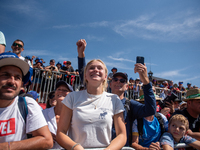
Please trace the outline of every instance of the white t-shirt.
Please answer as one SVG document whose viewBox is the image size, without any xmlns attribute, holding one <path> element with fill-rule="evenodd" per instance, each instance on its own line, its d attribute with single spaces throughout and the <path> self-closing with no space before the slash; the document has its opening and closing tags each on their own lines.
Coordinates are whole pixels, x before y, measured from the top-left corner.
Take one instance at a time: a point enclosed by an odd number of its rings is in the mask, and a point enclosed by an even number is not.
<svg viewBox="0 0 200 150">
<path fill-rule="evenodd" d="M 46 121 L 42 113 L 41 109 L 38 104 L 35 100 L 29 97 L 27 97 L 25 98 L 27 103 L 28 111 L 27 119 L 26 120 L 26 124 L 21 114 L 17 102 L 18 104 L 18 96 L 17 96 L 14 101 L 11 105 L 5 108 L 0 108 L 0 143 L 7 142 L 25 140 L 23 139 L 27 139 L 27 137 L 26 133 L 29 133 L 38 129 L 46 125 L 47 125 Z"/>
<path fill-rule="evenodd" d="M 57 126 L 55 114 L 54 109 L 54 107 L 49 108 L 45 109 L 42 111 L 45 118 L 47 122 L 49 130 L 50 130 L 50 132 L 56 135 L 57 131 Z M 62 149 L 62 147 L 56 142 L 54 142 L 54 144 L 52 148 L 53 149 Z"/>
<path fill-rule="evenodd" d="M 29 59 L 27 62 L 32 69 L 33 67 L 31 63 Z M 22 56 L 19 57 L 19 58 L 24 61 L 25 61 L 25 58 Z"/>
<path fill-rule="evenodd" d="M 6 42 L 4 34 L 0 31 L 0 43 L 1 45 L 5 45 L 6 47 Z"/>
<path fill-rule="evenodd" d="M 73 110 L 71 125 L 68 131 L 69 137 L 77 143 L 79 143 L 85 148 L 106 147 L 110 144 L 111 138 L 111 132 L 113 121 L 113 117 L 114 115 L 124 111 L 124 109 L 123 105 L 121 101 L 117 95 L 105 92 L 102 93 L 104 94 L 98 95 L 92 95 L 87 93 L 87 89 L 82 91 L 74 92 L 69 93 L 62 102 L 65 105 L 69 108 Z"/>
</svg>

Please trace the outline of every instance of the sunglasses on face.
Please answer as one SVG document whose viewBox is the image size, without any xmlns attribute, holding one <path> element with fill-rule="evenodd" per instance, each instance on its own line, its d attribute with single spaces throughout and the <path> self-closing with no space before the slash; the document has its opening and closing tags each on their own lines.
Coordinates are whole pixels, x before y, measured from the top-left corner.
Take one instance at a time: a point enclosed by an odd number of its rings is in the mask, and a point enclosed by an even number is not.
<svg viewBox="0 0 200 150">
<path fill-rule="evenodd" d="M 113 78 L 112 80 L 115 82 L 119 81 L 118 80 L 122 83 L 125 83 L 127 81 L 124 79 Z"/>
<path fill-rule="evenodd" d="M 20 48 L 24 47 L 22 45 L 17 43 L 13 43 L 12 47 L 13 46 L 18 46 Z"/>
<path fill-rule="evenodd" d="M 50 97 L 49 95 L 49 99 L 53 99 L 55 95 L 51 95 Z"/>
</svg>

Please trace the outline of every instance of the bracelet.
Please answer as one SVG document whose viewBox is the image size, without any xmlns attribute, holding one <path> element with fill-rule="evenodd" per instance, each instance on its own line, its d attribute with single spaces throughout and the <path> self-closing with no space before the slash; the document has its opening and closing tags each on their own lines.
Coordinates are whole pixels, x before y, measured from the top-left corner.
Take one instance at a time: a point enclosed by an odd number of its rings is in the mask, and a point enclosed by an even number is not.
<svg viewBox="0 0 200 150">
<path fill-rule="evenodd" d="M 10 150 L 10 142 L 8 142 L 8 150 Z"/>
<path fill-rule="evenodd" d="M 79 145 L 81 144 L 77 143 L 70 149 L 73 150 L 75 146 Z"/>
</svg>

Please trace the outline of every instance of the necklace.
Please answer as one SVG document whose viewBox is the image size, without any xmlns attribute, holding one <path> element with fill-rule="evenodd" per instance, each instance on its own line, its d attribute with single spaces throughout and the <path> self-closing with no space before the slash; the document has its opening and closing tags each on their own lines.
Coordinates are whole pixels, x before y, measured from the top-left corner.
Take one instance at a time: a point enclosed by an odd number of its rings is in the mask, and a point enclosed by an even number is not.
<svg viewBox="0 0 200 150">
<path fill-rule="evenodd" d="M 94 109 L 97 109 L 97 106 L 99 102 L 103 95 L 103 92 L 100 97 L 99 95 L 98 97 L 92 100 L 98 99 L 96 104 L 93 103 L 94 107 L 95 105 Z M 92 99 L 93 98 L 97 95 L 94 95 L 94 96 L 88 93 L 86 94 L 88 94 L 88 98 Z M 92 96 L 93 96 L 93 97 L 92 98 Z"/>
</svg>

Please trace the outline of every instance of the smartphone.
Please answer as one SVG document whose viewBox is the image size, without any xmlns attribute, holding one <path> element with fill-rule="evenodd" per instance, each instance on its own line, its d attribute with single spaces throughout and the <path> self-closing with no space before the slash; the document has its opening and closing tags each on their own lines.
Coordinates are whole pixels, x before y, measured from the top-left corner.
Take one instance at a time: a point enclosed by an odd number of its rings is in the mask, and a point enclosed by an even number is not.
<svg viewBox="0 0 200 150">
<path fill-rule="evenodd" d="M 144 57 L 140 56 L 137 56 L 136 59 L 136 63 L 140 63 L 144 65 Z"/>
</svg>

